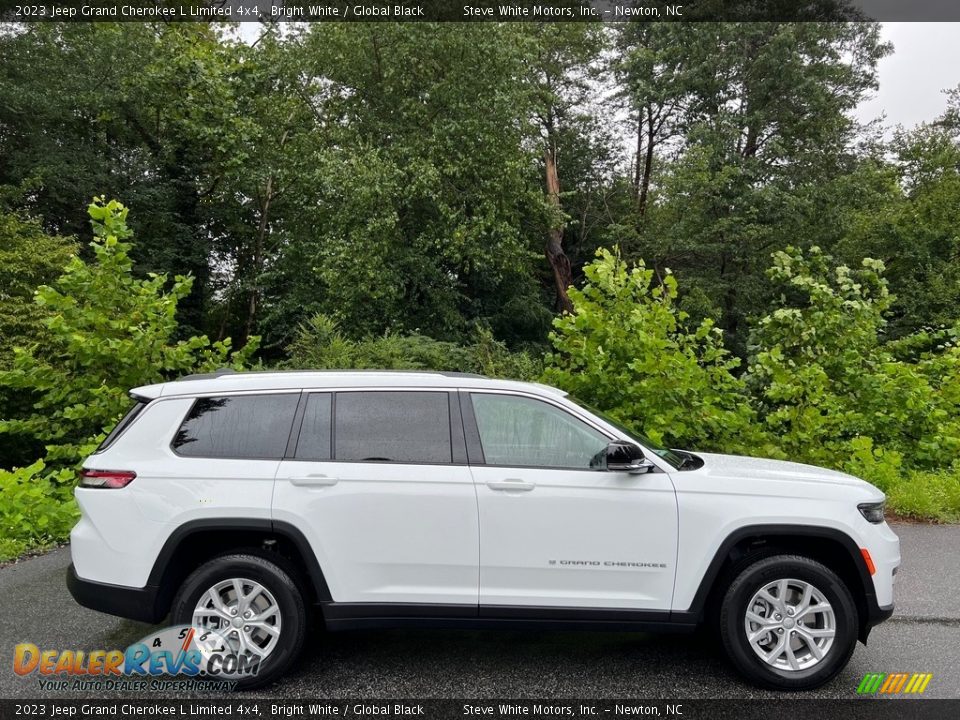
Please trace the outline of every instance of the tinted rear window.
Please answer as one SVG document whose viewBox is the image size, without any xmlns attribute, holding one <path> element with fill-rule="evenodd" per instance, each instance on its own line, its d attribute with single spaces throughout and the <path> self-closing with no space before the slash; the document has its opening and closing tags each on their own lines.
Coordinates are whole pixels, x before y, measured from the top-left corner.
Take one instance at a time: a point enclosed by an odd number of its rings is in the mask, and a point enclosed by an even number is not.
<svg viewBox="0 0 960 720">
<path fill-rule="evenodd" d="M 452 463 L 449 402 L 446 392 L 415 392 L 373 391 L 363 392 L 337 393 L 335 404 L 335 460 L 342 461 L 400 462 L 415 463 Z"/>
<path fill-rule="evenodd" d="M 281 459 L 284 454 L 298 400 L 298 393 L 204 398 L 198 399 L 175 436 L 172 446 L 178 454 L 192 457 Z"/>
</svg>

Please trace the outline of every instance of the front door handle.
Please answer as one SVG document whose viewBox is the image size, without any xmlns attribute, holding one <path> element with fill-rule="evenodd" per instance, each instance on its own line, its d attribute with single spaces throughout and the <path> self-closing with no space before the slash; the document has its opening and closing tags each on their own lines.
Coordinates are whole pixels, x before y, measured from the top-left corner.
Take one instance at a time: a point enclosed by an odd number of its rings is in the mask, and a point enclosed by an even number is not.
<svg viewBox="0 0 960 720">
<path fill-rule="evenodd" d="M 338 483 L 339 478 L 317 473 L 319 474 L 310 474 L 302 476 L 294 476 L 289 478 L 290 484 L 301 487 L 319 487 L 332 486 Z"/>
<path fill-rule="evenodd" d="M 487 486 L 491 489 L 497 491 L 531 491 L 536 487 L 536 483 L 514 478 L 509 478 L 503 480 L 487 482 Z"/>
</svg>

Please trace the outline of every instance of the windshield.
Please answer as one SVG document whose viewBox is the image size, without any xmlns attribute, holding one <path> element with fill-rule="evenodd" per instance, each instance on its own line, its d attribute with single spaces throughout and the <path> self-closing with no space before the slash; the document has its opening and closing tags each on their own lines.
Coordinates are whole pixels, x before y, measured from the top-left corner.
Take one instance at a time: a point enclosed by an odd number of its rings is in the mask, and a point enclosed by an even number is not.
<svg viewBox="0 0 960 720">
<path fill-rule="evenodd" d="M 603 420 L 623 433 L 664 460 L 678 470 L 684 463 L 684 458 L 675 452 L 656 443 L 645 436 L 630 429 L 608 415 L 594 408 L 588 404 L 572 396 L 567 396 L 569 400 Z"/>
</svg>

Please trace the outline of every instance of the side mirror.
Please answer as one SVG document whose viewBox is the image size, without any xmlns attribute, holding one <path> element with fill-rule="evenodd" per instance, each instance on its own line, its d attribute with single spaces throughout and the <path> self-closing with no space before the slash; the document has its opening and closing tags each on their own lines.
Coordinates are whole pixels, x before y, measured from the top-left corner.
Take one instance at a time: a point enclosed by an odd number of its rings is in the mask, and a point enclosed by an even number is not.
<svg viewBox="0 0 960 720">
<path fill-rule="evenodd" d="M 602 468 L 608 471 L 617 472 L 628 472 L 632 474 L 640 474 L 648 472 L 656 466 L 644 457 L 642 450 L 635 444 L 624 441 L 615 441 L 608 444 L 603 453 Z"/>
</svg>

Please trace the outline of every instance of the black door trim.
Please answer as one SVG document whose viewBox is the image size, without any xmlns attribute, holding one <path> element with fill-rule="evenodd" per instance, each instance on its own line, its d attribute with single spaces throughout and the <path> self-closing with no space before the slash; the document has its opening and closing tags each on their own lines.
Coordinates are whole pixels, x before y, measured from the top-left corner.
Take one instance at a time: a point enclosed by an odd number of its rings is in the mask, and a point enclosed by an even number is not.
<svg viewBox="0 0 960 720">
<path fill-rule="evenodd" d="M 695 628 L 694 624 L 685 621 L 672 621 L 670 611 L 652 611 L 625 609 L 537 606 L 397 603 L 393 604 L 321 602 L 323 616 L 327 629 L 333 631 L 364 629 L 412 628 L 463 629 L 531 629 L 635 631 L 646 630 L 688 632 Z"/>
</svg>

